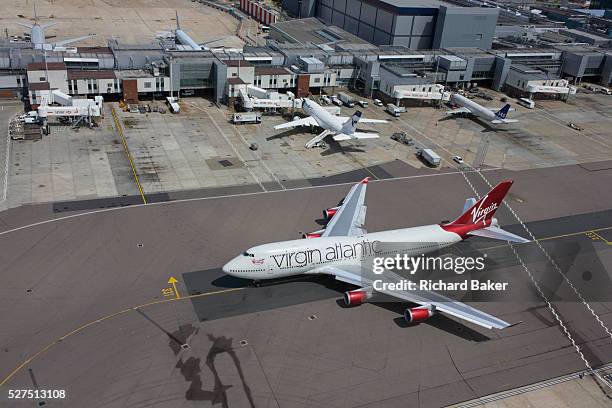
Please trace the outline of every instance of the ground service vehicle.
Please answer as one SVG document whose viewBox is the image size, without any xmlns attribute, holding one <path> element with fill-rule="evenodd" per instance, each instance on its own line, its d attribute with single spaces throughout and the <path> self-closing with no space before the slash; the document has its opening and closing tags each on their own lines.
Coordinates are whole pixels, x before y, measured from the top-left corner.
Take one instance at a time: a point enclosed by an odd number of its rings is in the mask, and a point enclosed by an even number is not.
<svg viewBox="0 0 612 408">
<path fill-rule="evenodd" d="M 396 117 L 400 117 L 400 113 L 404 112 L 407 110 L 403 107 L 399 107 L 393 104 L 387 104 L 386 111 L 392 115 Z"/>
<path fill-rule="evenodd" d="M 355 106 L 355 103 L 352 97 L 344 93 L 340 93 L 339 92 L 338 97 L 343 104 L 348 107 L 351 108 Z"/>
<path fill-rule="evenodd" d="M 261 123 L 261 113 L 257 112 L 247 112 L 245 113 L 234 113 L 232 116 L 232 123 L 237 124 L 241 124 L 254 123 L 256 124 Z"/>
<path fill-rule="evenodd" d="M 534 109 L 535 107 L 535 103 L 533 100 L 526 98 L 519 98 L 518 100 L 518 104 L 525 107 L 529 109 Z"/>
<path fill-rule="evenodd" d="M 423 148 L 425 149 L 420 149 L 417 155 L 420 158 L 424 161 L 429 165 L 433 167 L 437 167 L 440 165 L 441 159 L 433 150 Z"/>
</svg>

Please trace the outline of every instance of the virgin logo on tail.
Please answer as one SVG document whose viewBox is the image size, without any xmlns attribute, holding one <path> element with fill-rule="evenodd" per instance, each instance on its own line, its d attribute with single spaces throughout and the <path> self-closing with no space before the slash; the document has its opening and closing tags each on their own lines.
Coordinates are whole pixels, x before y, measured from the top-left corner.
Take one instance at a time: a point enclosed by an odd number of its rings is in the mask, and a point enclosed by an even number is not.
<svg viewBox="0 0 612 408">
<path fill-rule="evenodd" d="M 485 220 L 488 214 L 495 211 L 499 207 L 497 203 L 493 202 L 490 206 L 483 208 L 482 209 L 482 205 L 487 201 L 488 195 L 486 195 L 480 202 L 478 206 L 473 208 L 471 212 L 472 218 L 472 222 L 475 224 Z"/>
</svg>

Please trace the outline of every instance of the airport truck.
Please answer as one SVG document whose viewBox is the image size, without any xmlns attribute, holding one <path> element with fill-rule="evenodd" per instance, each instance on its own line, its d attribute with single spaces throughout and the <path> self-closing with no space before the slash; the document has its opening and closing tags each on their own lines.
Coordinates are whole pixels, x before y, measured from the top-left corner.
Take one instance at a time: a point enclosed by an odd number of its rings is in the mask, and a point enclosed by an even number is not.
<svg viewBox="0 0 612 408">
<path fill-rule="evenodd" d="M 352 97 L 344 93 L 340 93 L 339 92 L 338 97 L 343 104 L 348 107 L 351 108 L 355 106 L 355 102 Z"/>
<path fill-rule="evenodd" d="M 425 148 L 418 150 L 417 156 L 427 163 L 429 165 L 433 167 L 437 167 L 440 165 L 441 159 L 432 149 Z"/>
<path fill-rule="evenodd" d="M 406 111 L 405 107 L 399 107 L 393 104 L 389 103 L 388 105 L 387 103 L 386 111 L 392 115 L 399 118 L 400 114 Z"/>
<path fill-rule="evenodd" d="M 257 124 L 261 123 L 261 118 L 262 116 L 260 112 L 248 112 L 244 113 L 234 113 L 232 116 L 232 123 L 237 124 L 245 124 L 252 123 Z"/>
</svg>

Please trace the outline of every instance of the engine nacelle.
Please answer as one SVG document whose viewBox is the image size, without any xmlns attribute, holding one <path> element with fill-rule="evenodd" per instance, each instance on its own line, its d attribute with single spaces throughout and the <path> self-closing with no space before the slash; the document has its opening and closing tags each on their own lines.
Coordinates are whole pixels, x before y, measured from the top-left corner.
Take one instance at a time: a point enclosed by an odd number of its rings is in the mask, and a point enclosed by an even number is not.
<svg viewBox="0 0 612 408">
<path fill-rule="evenodd" d="M 372 297 L 372 293 L 368 291 L 360 290 L 355 290 L 353 291 L 349 291 L 344 293 L 344 301 L 347 306 L 354 306 L 359 305 L 363 303 L 368 299 Z"/>
<path fill-rule="evenodd" d="M 416 308 L 409 308 L 405 310 L 404 315 L 405 320 L 409 323 L 419 323 L 424 321 L 430 318 L 434 313 L 433 307 L 418 307 Z"/>
<path fill-rule="evenodd" d="M 324 230 L 319 230 L 317 231 L 316 231 L 308 233 L 305 233 L 301 236 L 304 238 L 319 238 L 323 234 Z"/>
<path fill-rule="evenodd" d="M 336 214 L 340 207 L 338 206 L 339 207 L 334 207 L 327 209 L 323 211 L 323 215 L 326 220 L 329 220 Z"/>
</svg>

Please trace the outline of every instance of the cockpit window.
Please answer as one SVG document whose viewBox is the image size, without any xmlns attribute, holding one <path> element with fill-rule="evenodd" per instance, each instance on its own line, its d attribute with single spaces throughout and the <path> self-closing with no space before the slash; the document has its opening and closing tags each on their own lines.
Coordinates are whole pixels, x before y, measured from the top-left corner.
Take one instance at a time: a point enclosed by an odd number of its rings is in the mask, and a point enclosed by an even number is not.
<svg viewBox="0 0 612 408">
<path fill-rule="evenodd" d="M 243 256 L 254 257 L 254 254 L 248 253 L 250 252 L 245 251 L 243 254 Z"/>
</svg>

